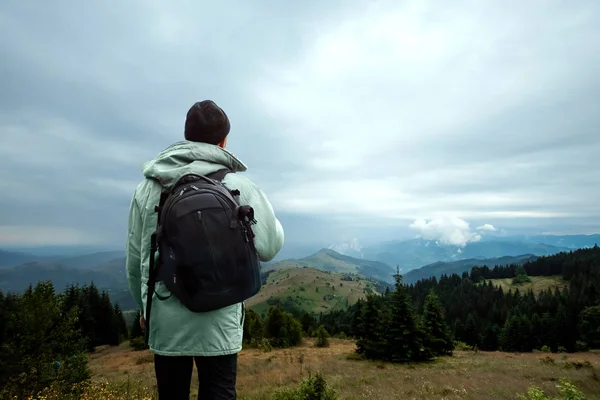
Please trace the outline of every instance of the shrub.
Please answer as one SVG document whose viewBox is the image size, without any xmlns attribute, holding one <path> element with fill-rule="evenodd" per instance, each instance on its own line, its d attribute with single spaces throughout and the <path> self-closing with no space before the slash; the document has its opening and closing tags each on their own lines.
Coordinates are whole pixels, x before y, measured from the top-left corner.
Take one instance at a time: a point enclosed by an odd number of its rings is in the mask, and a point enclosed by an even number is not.
<svg viewBox="0 0 600 400">
<path fill-rule="evenodd" d="M 551 348 L 549 346 L 545 345 L 543 345 L 540 350 L 541 351 L 546 353 L 550 353 L 551 352 Z"/>
<path fill-rule="evenodd" d="M 325 347 L 329 347 L 329 341 L 328 339 L 329 335 L 326 329 L 321 325 L 317 330 L 316 333 L 316 346 L 321 348 Z"/>
<path fill-rule="evenodd" d="M 136 338 L 130 340 L 130 347 L 131 347 L 136 351 L 141 351 L 147 349 L 148 349 L 148 345 L 145 343 L 145 339 L 142 337 L 134 337 Z"/>
<path fill-rule="evenodd" d="M 547 396 L 538 388 L 534 386 L 530 387 L 525 394 L 518 394 L 517 398 L 521 400 L 585 400 L 584 394 L 579 390 L 571 383 L 563 378 L 562 377 L 556 387 L 561 395 L 561 397 L 557 398 L 551 398 Z"/>
<path fill-rule="evenodd" d="M 301 382 L 298 388 L 293 388 L 279 389 L 274 392 L 272 398 L 274 400 L 336 400 L 339 398 L 335 390 L 329 386 L 323 376 L 318 373 L 314 376 L 310 376 Z"/>
<path fill-rule="evenodd" d="M 519 275 L 514 278 L 513 277 L 512 284 L 515 285 L 520 285 L 526 283 L 531 282 L 531 279 L 526 275 Z"/>
<path fill-rule="evenodd" d="M 461 341 L 454 341 L 454 346 L 455 350 L 462 351 L 473 351 L 473 347 Z"/>
</svg>

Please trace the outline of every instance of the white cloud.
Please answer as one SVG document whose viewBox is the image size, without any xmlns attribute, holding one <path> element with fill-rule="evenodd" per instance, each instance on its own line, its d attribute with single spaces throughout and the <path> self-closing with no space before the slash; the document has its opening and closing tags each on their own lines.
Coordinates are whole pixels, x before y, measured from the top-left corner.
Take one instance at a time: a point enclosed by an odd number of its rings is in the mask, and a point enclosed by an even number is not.
<svg viewBox="0 0 600 400">
<path fill-rule="evenodd" d="M 413 220 L 469 220 L 477 229 L 445 236 L 458 243 L 474 239 L 475 232 L 491 234 L 485 223 L 511 229 L 516 226 L 543 230 L 587 229 L 600 222 L 600 188 L 595 167 L 600 149 L 599 120 L 600 62 L 600 28 L 595 0 L 574 2 L 457 1 L 448 6 L 431 0 L 352 2 L 347 1 L 284 3 L 276 7 L 245 2 L 203 5 L 187 1 L 185 6 L 162 2 L 77 4 L 61 1 L 26 8 L 17 0 L 7 0 L 0 11 L 1 84 L 0 103 L 0 188 L 6 193 L 0 200 L 0 224 L 67 225 L 110 233 L 121 241 L 129 199 L 141 177 L 140 164 L 182 136 L 184 114 L 193 101 L 211 97 L 224 107 L 233 122 L 229 146 L 249 167 L 249 176 L 263 187 L 278 214 L 295 215 L 285 227 L 289 237 L 314 237 L 330 231 L 359 237 L 361 241 L 406 233 L 406 226 Z M 53 203 L 53 212 L 34 222 L 28 209 L 34 202 Z M 93 191 L 111 196 L 99 199 Z M 326 243 L 338 242 L 338 238 L 328 237 Z M 311 230 L 299 221 L 311 221 Z"/>
<path fill-rule="evenodd" d="M 492 219 L 586 217 L 599 219 L 600 213 L 590 201 L 590 191 L 600 197 L 600 187 L 591 185 L 595 178 L 591 164 L 600 148 L 600 139 L 588 128 L 569 128 L 561 115 L 572 115 L 569 124 L 579 124 L 577 116 L 597 121 L 590 105 L 576 110 L 551 99 L 563 92 L 569 97 L 589 86 L 591 80 L 598 86 L 589 65 L 600 67 L 598 55 L 585 52 L 600 48 L 594 19 L 587 14 L 592 3 L 579 3 L 579 7 L 564 9 L 557 2 L 542 10 L 532 3 L 515 3 L 509 9 L 501 2 L 487 2 L 473 7 L 472 3 L 454 3 L 451 9 L 432 1 L 411 1 L 402 3 L 377 2 L 323 31 L 306 53 L 270 69 L 271 74 L 256 83 L 255 97 L 282 122 L 278 144 L 287 161 L 305 168 L 304 179 L 282 183 L 271 196 L 277 209 L 298 213 L 327 215 L 354 212 L 376 223 L 389 219 L 446 218 Z M 580 46 L 571 46 L 575 37 L 579 37 Z M 596 108 L 598 98 L 588 97 Z M 573 58 L 588 64 L 574 65 Z"/>
<path fill-rule="evenodd" d="M 458 218 L 440 218 L 427 221 L 423 219 L 416 219 L 409 227 L 417 232 L 420 237 L 427 240 L 435 240 L 446 245 L 453 245 L 463 247 L 469 243 L 481 240 L 481 236 L 479 234 L 472 232 L 467 222 Z"/>
<path fill-rule="evenodd" d="M 475 229 L 477 230 L 480 231 L 489 231 L 493 232 L 497 231 L 497 228 L 490 224 L 483 224 L 485 225 L 479 226 Z"/>
</svg>

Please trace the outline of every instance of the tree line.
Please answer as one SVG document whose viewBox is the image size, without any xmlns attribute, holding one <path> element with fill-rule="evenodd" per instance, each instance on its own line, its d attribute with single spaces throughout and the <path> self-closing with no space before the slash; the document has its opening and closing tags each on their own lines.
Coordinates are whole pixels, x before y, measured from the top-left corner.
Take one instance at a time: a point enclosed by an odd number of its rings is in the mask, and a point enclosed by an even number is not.
<svg viewBox="0 0 600 400">
<path fill-rule="evenodd" d="M 442 275 L 439 280 L 435 277 L 422 280 L 412 285 L 400 285 L 401 292 L 407 295 L 402 299 L 408 305 L 404 308 L 424 317 L 431 309 L 431 292 L 435 294 L 445 315 L 443 322 L 449 326 L 452 339 L 483 350 L 502 350 L 512 352 L 528 352 L 534 349 L 548 349 L 552 351 L 581 351 L 590 348 L 600 348 L 600 247 L 587 248 L 539 258 L 535 261 L 524 264 L 522 268 L 517 265 L 486 267 L 474 267 L 470 273 Z M 393 338 L 380 322 L 390 317 L 391 301 L 398 296 L 398 284 L 395 292 L 373 297 L 355 304 L 345 311 L 339 311 L 321 316 L 319 320 L 333 335 L 344 333 L 357 338 L 360 345 L 365 333 L 371 341 L 381 344 L 380 353 L 385 347 L 385 343 Z M 564 280 L 565 287 L 543 290 L 536 294 L 529 290 L 522 290 L 518 285 L 506 291 L 489 279 L 516 278 L 515 283 L 528 281 L 524 274 L 534 276 L 555 276 Z M 413 324 L 406 316 L 411 312 L 407 311 L 401 316 L 405 321 L 405 327 Z"/>
<path fill-rule="evenodd" d="M 93 351 L 95 347 L 103 344 L 117 345 L 127 338 L 128 332 L 123 315 L 118 305 L 112 305 L 108 293 L 99 291 L 93 284 L 80 287 L 71 285 L 62 293 L 57 293 L 50 281 L 41 281 L 35 287 L 31 286 L 22 294 L 0 292 L 0 365 L 0 398 L 26 398 L 51 385 L 58 386 L 58 390 L 70 391 L 73 385 L 89 378 L 89 372 L 87 368 L 87 352 Z"/>
</svg>

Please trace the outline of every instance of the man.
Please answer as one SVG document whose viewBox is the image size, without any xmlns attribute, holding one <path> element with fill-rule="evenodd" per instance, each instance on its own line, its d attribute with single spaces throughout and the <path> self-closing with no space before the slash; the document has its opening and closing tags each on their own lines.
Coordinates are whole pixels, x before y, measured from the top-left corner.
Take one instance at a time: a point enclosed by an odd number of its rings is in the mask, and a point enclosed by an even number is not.
<svg viewBox="0 0 600 400">
<path fill-rule="evenodd" d="M 221 181 L 230 190 L 239 190 L 240 205 L 250 205 L 254 210 L 254 245 L 261 261 L 271 261 L 283 246 L 284 232 L 266 196 L 251 180 L 238 172 L 246 171 L 246 166 L 225 148 L 231 125 L 225 112 L 211 100 L 195 103 L 188 112 L 185 123 L 185 140 L 171 145 L 143 166 L 144 180 L 138 185 L 131 202 L 128 227 L 126 268 L 130 292 L 145 316 L 151 245 L 151 237 L 157 226 L 157 213 L 154 208 L 159 204 L 161 191 L 169 190 L 178 179 L 187 174 L 207 175 L 227 167 L 230 171 Z M 243 302 L 212 311 L 199 313 L 192 312 L 170 293 L 163 282 L 157 281 L 152 301 L 148 344 L 155 357 L 155 369 L 159 399 L 188 399 L 194 362 L 198 368 L 199 388 L 199 399 L 236 399 L 237 355 L 242 347 L 245 307 Z M 144 317 L 139 322 L 144 327 Z"/>
</svg>

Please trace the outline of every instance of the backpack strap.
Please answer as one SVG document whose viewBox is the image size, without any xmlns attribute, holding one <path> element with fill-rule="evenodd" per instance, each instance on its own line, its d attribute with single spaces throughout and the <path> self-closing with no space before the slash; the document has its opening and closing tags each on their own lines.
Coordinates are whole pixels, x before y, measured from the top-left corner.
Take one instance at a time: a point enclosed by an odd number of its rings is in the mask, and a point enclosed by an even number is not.
<svg viewBox="0 0 600 400">
<path fill-rule="evenodd" d="M 155 291 L 156 277 L 158 272 L 155 263 L 155 258 L 158 247 L 157 239 L 161 226 L 161 219 L 162 209 L 169 195 L 169 191 L 163 191 L 160 196 L 159 205 L 155 206 L 154 210 L 157 214 L 157 227 L 151 236 L 151 243 L 149 265 L 149 273 L 147 287 L 148 285 L 146 302 L 145 325 L 145 341 L 147 345 L 149 343 L 150 321 L 152 299 Z"/>
</svg>

